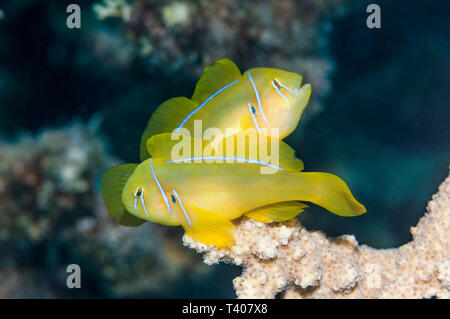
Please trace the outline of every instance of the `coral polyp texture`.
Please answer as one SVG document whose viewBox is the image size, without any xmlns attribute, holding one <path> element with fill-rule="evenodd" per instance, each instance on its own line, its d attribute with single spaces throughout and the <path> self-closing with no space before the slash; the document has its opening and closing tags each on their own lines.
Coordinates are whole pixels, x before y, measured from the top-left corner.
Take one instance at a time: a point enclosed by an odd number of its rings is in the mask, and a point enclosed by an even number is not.
<svg viewBox="0 0 450 319">
<path fill-rule="evenodd" d="M 234 279 L 233 283 L 238 298 L 273 298 L 281 292 L 284 298 L 450 298 L 450 175 L 441 185 L 438 192 L 428 204 L 427 211 L 416 226 L 410 229 L 414 240 L 398 248 L 388 249 L 375 249 L 358 243 L 354 236 L 346 235 L 333 239 L 328 238 L 320 231 L 309 232 L 296 220 L 280 223 L 265 224 L 248 219 L 241 219 L 236 224 L 236 239 L 234 245 L 226 249 L 220 249 L 198 243 L 185 235 L 183 239 L 186 245 L 204 254 L 204 262 L 209 265 L 223 261 L 244 267 L 242 275 Z"/>
</svg>

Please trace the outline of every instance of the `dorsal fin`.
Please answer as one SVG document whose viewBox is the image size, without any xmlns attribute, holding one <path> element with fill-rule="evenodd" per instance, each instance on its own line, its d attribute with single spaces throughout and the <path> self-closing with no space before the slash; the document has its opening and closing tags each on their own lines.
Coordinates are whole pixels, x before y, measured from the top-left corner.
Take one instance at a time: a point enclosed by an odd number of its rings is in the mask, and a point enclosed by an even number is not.
<svg viewBox="0 0 450 319">
<path fill-rule="evenodd" d="M 149 158 L 146 146 L 147 140 L 153 135 L 162 133 L 171 132 L 179 126 L 184 118 L 185 118 L 199 105 L 186 97 L 176 97 L 170 99 L 159 105 L 151 117 L 141 138 L 140 151 L 141 162 Z"/>
<path fill-rule="evenodd" d="M 106 206 L 111 216 L 120 224 L 126 226 L 138 226 L 144 223 L 145 220 L 138 218 L 127 212 L 122 202 L 122 192 L 123 188 L 131 174 L 132 174 L 138 165 L 136 164 L 120 164 L 122 165 L 117 165 L 109 169 L 102 175 L 101 184 L 101 193 Z"/>
<path fill-rule="evenodd" d="M 192 99 L 184 97 L 177 97 L 170 99 L 159 105 L 151 117 L 141 138 L 140 151 L 140 156 L 142 162 L 149 157 L 146 146 L 147 140 L 153 135 L 161 133 L 171 132 L 180 126 L 183 121 L 201 104 L 217 92 L 241 78 L 241 73 L 235 64 L 230 59 L 222 59 L 217 61 L 213 64 L 205 68 L 203 73 L 196 86 Z"/>
<path fill-rule="evenodd" d="M 196 85 L 194 93 L 191 99 L 199 104 L 205 101 L 209 97 L 219 90 L 228 85 L 241 78 L 241 73 L 237 66 L 230 60 L 226 58 L 219 60 L 204 69 L 202 75 Z"/>
<path fill-rule="evenodd" d="M 223 154 L 227 154 L 226 153 L 230 140 L 234 140 L 234 148 L 233 152 L 234 156 L 241 157 L 240 154 L 244 153 L 244 157 L 265 162 L 278 159 L 278 166 L 286 170 L 293 171 L 302 171 L 304 167 L 303 162 L 295 156 L 295 151 L 289 145 L 282 141 L 265 135 L 257 134 L 256 133 L 255 129 L 251 128 L 250 129 L 243 131 L 242 130 L 235 134 L 227 137 L 218 143 L 217 150 L 221 149 Z M 275 150 L 272 150 L 271 144 L 275 146 Z M 275 152 L 279 152 L 277 157 Z M 260 155 L 267 155 L 267 157 L 262 156 Z M 264 147 L 262 143 L 266 143 Z M 243 144 L 243 147 L 238 146 Z M 243 141 L 240 144 L 239 141 Z"/>
<path fill-rule="evenodd" d="M 299 159 L 295 157 L 295 151 L 288 145 L 282 141 L 274 139 L 268 136 L 257 135 L 253 128 L 247 131 L 242 131 L 218 141 L 216 148 L 209 141 L 203 140 L 180 134 L 173 134 L 181 139 L 172 139 L 172 133 L 157 134 L 147 140 L 147 151 L 153 158 L 168 161 L 176 159 L 180 160 L 186 158 L 207 156 L 234 157 L 243 158 L 260 161 L 266 163 L 273 164 L 289 171 L 299 171 L 303 170 L 303 162 Z M 270 149 L 273 139 L 274 145 L 279 145 L 273 150 L 260 152 L 260 142 L 266 140 L 267 149 Z M 268 157 L 261 156 L 268 153 Z M 274 152 L 279 152 L 276 157 Z M 231 150 L 227 153 L 227 147 Z M 190 152 L 184 152 L 184 150 L 190 150 Z M 273 160 L 279 160 L 274 164 Z M 229 143 L 233 140 L 233 144 Z M 234 148 L 230 147 L 234 144 Z"/>
<path fill-rule="evenodd" d="M 200 139 L 181 134 L 184 132 L 182 131 L 179 133 L 164 133 L 155 135 L 148 139 L 146 145 L 147 151 L 151 157 L 157 160 L 169 161 L 175 158 L 181 159 L 182 158 L 189 158 L 197 155 L 194 150 L 198 147 L 200 147 L 198 156 L 201 156 L 205 147 L 208 143 L 208 141 L 204 141 Z M 180 151 L 189 150 L 189 153 L 180 152 Z"/>
</svg>

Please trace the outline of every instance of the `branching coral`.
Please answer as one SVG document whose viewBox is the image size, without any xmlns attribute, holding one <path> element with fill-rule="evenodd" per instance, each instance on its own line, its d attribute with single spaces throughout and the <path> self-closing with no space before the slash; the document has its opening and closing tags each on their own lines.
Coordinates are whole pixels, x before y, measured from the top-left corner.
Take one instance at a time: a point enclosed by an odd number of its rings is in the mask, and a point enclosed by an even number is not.
<svg viewBox="0 0 450 319">
<path fill-rule="evenodd" d="M 273 298 L 282 291 L 285 298 L 450 298 L 450 175 L 441 185 L 438 193 L 434 195 L 427 208 L 428 212 L 411 231 L 413 237 L 412 241 L 398 248 L 390 249 L 376 249 L 363 245 L 359 245 L 354 236 L 345 235 L 335 239 L 328 239 L 321 231 L 309 232 L 295 220 L 283 223 L 265 224 L 247 219 L 241 219 L 236 224 L 236 239 L 234 245 L 226 249 L 218 249 L 195 242 L 185 235 L 184 241 L 186 245 L 204 254 L 204 263 L 213 264 L 222 261 L 244 266 L 243 274 L 233 281 L 238 298 Z"/>
</svg>

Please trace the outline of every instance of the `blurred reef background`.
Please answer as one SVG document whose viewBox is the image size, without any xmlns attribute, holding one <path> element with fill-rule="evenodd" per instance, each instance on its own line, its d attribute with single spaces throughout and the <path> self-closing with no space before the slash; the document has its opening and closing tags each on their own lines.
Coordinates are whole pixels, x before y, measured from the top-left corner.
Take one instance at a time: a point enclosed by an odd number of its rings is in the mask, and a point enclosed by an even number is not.
<svg viewBox="0 0 450 319">
<path fill-rule="evenodd" d="M 240 273 L 239 267 L 222 264 L 209 267 L 202 263 L 200 255 L 181 245 L 182 230 L 148 223 L 136 228 L 120 227 L 108 216 L 99 193 L 100 174 L 109 167 L 119 162 L 137 162 L 140 136 L 150 115 L 161 102 L 175 96 L 190 96 L 204 67 L 218 59 L 229 57 L 244 71 L 255 66 L 277 67 L 304 74 L 304 82 L 312 83 L 313 95 L 298 128 L 287 140 L 305 162 L 305 170 L 330 172 L 342 177 L 368 211 L 364 216 L 350 219 L 340 218 L 315 206 L 298 217 L 305 228 L 322 230 L 329 236 L 352 234 L 362 243 L 378 248 L 396 247 L 410 241 L 409 229 L 423 214 L 427 202 L 448 173 L 450 158 L 450 26 L 448 1 L 377 1 L 381 8 L 381 29 L 368 29 L 366 7 L 373 1 L 341 0 L 266 0 L 262 1 L 150 0 L 56 1 L 20 0 L 0 2 L 0 297 L 132 297 L 157 298 L 234 297 L 231 280 Z M 81 6 L 81 29 L 67 29 L 66 24 L 66 6 L 73 1 Z M 82 289 L 66 288 L 66 266 L 73 263 L 81 265 Z"/>
</svg>

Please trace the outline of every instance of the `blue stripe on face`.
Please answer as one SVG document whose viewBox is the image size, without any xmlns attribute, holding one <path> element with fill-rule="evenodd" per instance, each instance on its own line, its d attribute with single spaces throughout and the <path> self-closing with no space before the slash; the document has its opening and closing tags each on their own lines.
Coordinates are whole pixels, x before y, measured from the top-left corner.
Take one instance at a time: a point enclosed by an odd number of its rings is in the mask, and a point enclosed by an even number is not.
<svg viewBox="0 0 450 319">
<path fill-rule="evenodd" d="M 294 90 L 283 84 L 277 79 L 274 79 L 274 81 L 276 81 L 279 86 L 282 87 L 287 90 L 291 93 L 293 94 L 297 94 L 298 93 L 297 90 Z"/>
<path fill-rule="evenodd" d="M 134 200 L 135 198 L 134 203 L 134 208 L 136 211 L 137 207 L 137 195 L 139 188 L 140 187 L 137 187 L 134 195 Z"/>
<path fill-rule="evenodd" d="M 265 122 L 267 123 L 268 121 L 263 110 L 261 101 L 259 93 L 251 75 L 250 72 L 247 72 L 247 74 L 249 78 L 253 88 L 257 101 L 258 107 Z"/>
<path fill-rule="evenodd" d="M 179 203 L 180 207 L 182 210 L 188 222 L 190 228 L 191 227 L 192 227 L 191 221 L 189 216 L 187 212 L 182 203 L 181 199 L 175 189 L 173 189 L 173 193 L 177 199 Z"/>
<path fill-rule="evenodd" d="M 259 126 L 257 122 L 257 120 L 254 114 L 255 112 L 254 107 L 250 105 L 249 101 L 248 104 L 250 112 L 251 115 L 255 126 L 258 133 L 259 134 L 260 134 L 260 130 Z"/>
<path fill-rule="evenodd" d="M 287 104 L 288 108 L 289 110 L 290 108 L 290 104 L 288 100 L 285 95 L 281 92 L 275 83 L 275 81 L 272 81 L 272 84 L 277 93 L 284 99 Z M 279 84 L 278 81 L 277 83 Z"/>
<path fill-rule="evenodd" d="M 145 205 L 145 204 L 143 196 L 143 192 L 140 198 L 142 204 L 145 212 L 148 217 L 149 215 L 147 209 Z"/>
<path fill-rule="evenodd" d="M 226 89 L 238 82 L 240 80 L 236 80 L 223 87 L 214 93 L 210 96 L 203 102 L 193 111 L 182 121 L 180 125 L 176 128 L 175 133 L 178 133 L 179 131 L 190 118 L 196 113 L 206 104 L 211 100 L 217 95 Z"/>
<path fill-rule="evenodd" d="M 144 210 L 146 215 L 149 216 L 147 209 L 145 205 L 145 202 L 143 197 L 144 193 L 144 189 L 140 187 L 137 187 L 135 192 L 134 195 L 135 200 L 134 203 L 134 208 L 136 211 L 137 207 L 137 201 L 139 197 L 142 204 Z"/>
<path fill-rule="evenodd" d="M 284 170 L 284 169 L 280 167 L 273 164 L 268 163 L 257 160 L 253 160 L 251 159 L 234 157 L 222 156 L 205 156 L 201 157 L 193 157 L 180 159 L 170 160 L 165 162 L 167 163 L 188 162 L 192 161 L 203 160 L 233 160 L 237 162 L 239 162 L 251 164 L 257 164 L 277 169 L 278 170 Z"/>
<path fill-rule="evenodd" d="M 168 199 L 157 177 L 156 176 L 155 172 L 153 168 L 152 161 L 153 161 L 151 158 L 150 163 L 150 165 L 153 176 L 154 179 L 160 191 L 169 213 L 170 215 L 171 213 L 171 212 Z"/>
</svg>

